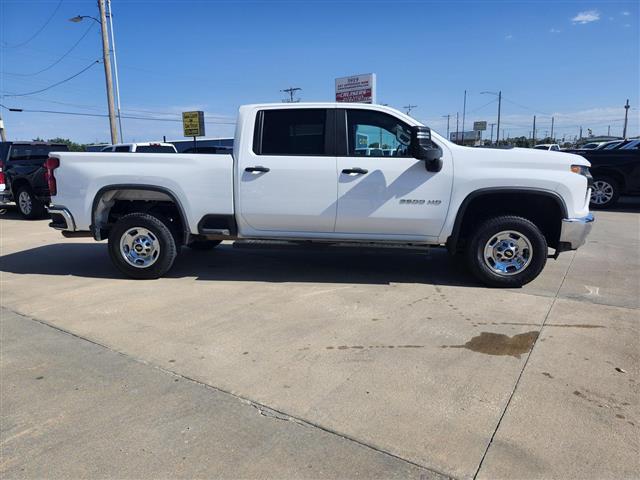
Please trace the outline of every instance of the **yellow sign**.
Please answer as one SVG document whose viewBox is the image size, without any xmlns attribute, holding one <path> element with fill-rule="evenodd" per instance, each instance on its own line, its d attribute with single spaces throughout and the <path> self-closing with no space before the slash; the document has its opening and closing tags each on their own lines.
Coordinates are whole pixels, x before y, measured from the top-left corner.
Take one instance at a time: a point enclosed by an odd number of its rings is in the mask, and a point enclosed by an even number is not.
<svg viewBox="0 0 640 480">
<path fill-rule="evenodd" d="M 205 136 L 204 111 L 191 111 L 189 112 L 182 112 L 183 124 L 184 137 L 192 137 Z"/>
</svg>

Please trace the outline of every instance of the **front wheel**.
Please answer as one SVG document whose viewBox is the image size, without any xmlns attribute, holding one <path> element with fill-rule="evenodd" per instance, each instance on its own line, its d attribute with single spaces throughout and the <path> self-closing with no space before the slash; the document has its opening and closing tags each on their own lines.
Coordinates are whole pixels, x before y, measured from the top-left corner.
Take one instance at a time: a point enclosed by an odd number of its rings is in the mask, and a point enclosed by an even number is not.
<svg viewBox="0 0 640 480">
<path fill-rule="evenodd" d="M 620 187 L 618 183 L 615 179 L 608 177 L 596 177 L 593 183 L 591 192 L 590 205 L 593 208 L 607 208 L 616 204 L 619 198 L 620 192 Z"/>
<path fill-rule="evenodd" d="M 120 218 L 113 227 L 110 233 L 108 242 L 110 257 L 117 268 L 127 276 L 137 279 L 154 279 L 163 275 L 171 268 L 177 255 L 177 249 L 176 242 L 169 227 L 157 217 L 144 213 L 131 213 Z"/>
<path fill-rule="evenodd" d="M 544 236 L 535 224 L 525 218 L 514 216 L 500 216 L 488 220 L 479 226 L 475 232 L 471 235 L 466 254 L 468 265 L 471 271 L 480 281 L 489 286 L 496 287 L 520 287 L 530 282 L 536 278 L 545 266 L 548 252 L 547 243 Z"/>
</svg>

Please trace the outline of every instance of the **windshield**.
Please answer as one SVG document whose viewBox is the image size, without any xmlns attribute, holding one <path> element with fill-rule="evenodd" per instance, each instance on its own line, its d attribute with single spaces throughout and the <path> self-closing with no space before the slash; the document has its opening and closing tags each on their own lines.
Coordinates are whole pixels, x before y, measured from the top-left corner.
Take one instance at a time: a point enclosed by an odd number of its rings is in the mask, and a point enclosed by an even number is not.
<svg viewBox="0 0 640 480">
<path fill-rule="evenodd" d="M 68 151 L 67 145 L 28 145 L 14 144 L 11 148 L 10 161 L 46 160 L 48 157 L 50 152 L 61 151 Z"/>
<path fill-rule="evenodd" d="M 176 153 L 175 148 L 171 146 L 153 145 L 146 146 L 138 146 L 136 149 L 136 153 Z"/>
</svg>

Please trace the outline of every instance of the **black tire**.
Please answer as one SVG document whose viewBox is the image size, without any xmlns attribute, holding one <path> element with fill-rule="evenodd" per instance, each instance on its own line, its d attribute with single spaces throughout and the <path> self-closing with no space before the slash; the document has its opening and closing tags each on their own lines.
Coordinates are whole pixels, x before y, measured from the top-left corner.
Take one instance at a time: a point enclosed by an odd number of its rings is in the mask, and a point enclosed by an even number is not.
<svg viewBox="0 0 640 480">
<path fill-rule="evenodd" d="M 122 217 L 115 223 L 109 235 L 108 246 L 111 259 L 115 266 L 123 273 L 129 277 L 136 279 L 153 279 L 161 277 L 171 268 L 177 255 L 177 248 L 175 239 L 169 227 L 160 219 L 146 213 L 132 213 Z M 125 236 L 133 241 L 135 249 L 135 240 L 143 239 L 153 246 L 153 251 L 157 251 L 156 256 L 136 257 L 141 261 L 140 266 L 134 266 L 135 261 L 127 260 L 124 252 L 121 248 L 121 241 Z M 136 232 L 135 228 L 146 229 L 149 233 Z M 126 257 L 131 259 L 136 253 L 129 249 L 132 255 Z M 151 262 L 147 266 L 143 266 L 147 259 Z"/>
<path fill-rule="evenodd" d="M 32 220 L 42 218 L 45 213 L 45 207 L 43 203 L 36 198 L 31 188 L 27 185 L 23 185 L 18 188 L 16 193 L 15 200 L 19 213 L 26 219 Z"/>
<path fill-rule="evenodd" d="M 480 225 L 470 237 L 466 252 L 467 265 L 476 278 L 487 286 L 509 288 L 520 287 L 530 282 L 536 278 L 545 266 L 548 253 L 548 249 L 546 239 L 536 225 L 525 218 L 514 216 L 502 216 L 489 219 Z M 491 240 L 496 240 L 498 234 L 507 231 L 514 232 L 518 235 L 507 238 L 507 243 L 512 239 L 517 239 L 519 235 L 529 242 L 531 248 L 522 249 L 522 253 L 526 258 L 528 262 L 524 268 L 518 273 L 516 267 L 508 267 L 509 271 L 498 273 L 489 265 L 491 259 L 485 260 L 485 248 Z M 509 258 L 506 257 L 506 252 L 500 253 L 498 250 L 497 255 L 504 255 L 505 263 L 509 265 L 514 251 L 509 252 Z M 499 250 L 497 242 L 495 248 Z M 524 251 L 528 251 L 528 256 Z"/>
<path fill-rule="evenodd" d="M 613 178 L 605 176 L 599 176 L 594 178 L 590 203 L 590 207 L 594 209 L 601 209 L 613 207 L 618 202 L 620 194 L 620 184 Z"/>
<path fill-rule="evenodd" d="M 185 245 L 191 249 L 199 251 L 207 251 L 211 250 L 216 247 L 221 243 L 221 240 L 196 240 Z"/>
</svg>

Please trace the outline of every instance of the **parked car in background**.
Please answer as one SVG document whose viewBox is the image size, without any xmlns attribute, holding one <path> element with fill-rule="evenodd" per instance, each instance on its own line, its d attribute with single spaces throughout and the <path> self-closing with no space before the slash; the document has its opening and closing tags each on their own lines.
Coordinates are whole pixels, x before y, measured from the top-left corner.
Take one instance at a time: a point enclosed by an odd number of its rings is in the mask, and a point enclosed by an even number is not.
<svg viewBox="0 0 640 480">
<path fill-rule="evenodd" d="M 231 154 L 233 150 L 233 147 L 225 146 L 206 146 L 202 147 L 193 147 L 185 149 L 180 153 L 188 153 L 209 154 Z"/>
<path fill-rule="evenodd" d="M 45 213 L 45 207 L 50 201 L 49 191 L 44 164 L 51 152 L 68 152 L 68 146 L 64 144 L 56 144 L 44 142 L 17 141 L 15 142 L 0 142 L 0 204 L 15 202 L 19 212 L 24 218 L 33 219 L 42 217 Z"/>
<path fill-rule="evenodd" d="M 606 208 L 614 206 L 618 201 L 620 195 L 640 195 L 640 139 L 633 139 L 624 141 L 610 149 L 594 149 L 586 151 L 575 150 L 572 152 L 582 156 L 592 163 L 590 170 L 594 179 L 591 196 L 591 208 Z"/>
<path fill-rule="evenodd" d="M 533 147 L 534 149 L 552 151 L 560 151 L 560 146 L 557 144 L 538 144 L 540 145 L 536 145 Z"/>
<path fill-rule="evenodd" d="M 131 153 L 135 152 L 140 153 L 177 153 L 175 146 L 169 143 L 155 142 L 145 142 L 143 143 L 130 143 L 110 145 L 106 146 L 101 149 L 102 152 Z"/>
</svg>

